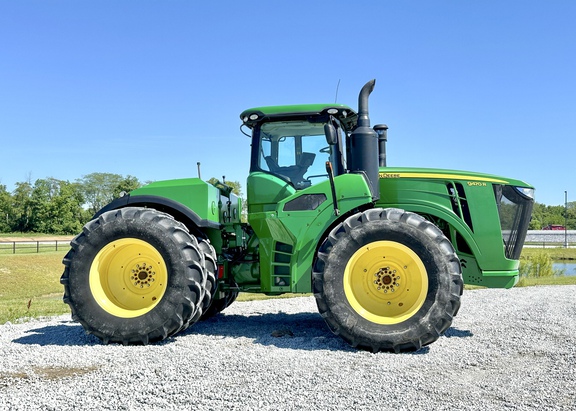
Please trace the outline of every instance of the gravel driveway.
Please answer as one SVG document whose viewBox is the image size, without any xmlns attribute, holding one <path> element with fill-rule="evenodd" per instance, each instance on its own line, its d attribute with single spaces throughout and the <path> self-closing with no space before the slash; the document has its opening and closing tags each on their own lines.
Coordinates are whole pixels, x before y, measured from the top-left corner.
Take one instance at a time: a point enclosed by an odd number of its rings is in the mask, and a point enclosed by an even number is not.
<svg viewBox="0 0 576 411">
<path fill-rule="evenodd" d="M 509 290 L 483 290 L 465 291 L 461 310 L 446 334 L 433 344 L 411 354 L 369 353 L 352 349 L 328 330 L 318 313 L 313 297 L 235 303 L 216 318 L 195 325 L 185 332 L 159 344 L 144 346 L 103 345 L 66 316 L 20 324 L 0 325 L 0 410 L 70 410 L 74 409 L 139 410 L 225 410 L 307 410 L 398 410 L 576 410 L 576 286 L 520 288 Z"/>
</svg>

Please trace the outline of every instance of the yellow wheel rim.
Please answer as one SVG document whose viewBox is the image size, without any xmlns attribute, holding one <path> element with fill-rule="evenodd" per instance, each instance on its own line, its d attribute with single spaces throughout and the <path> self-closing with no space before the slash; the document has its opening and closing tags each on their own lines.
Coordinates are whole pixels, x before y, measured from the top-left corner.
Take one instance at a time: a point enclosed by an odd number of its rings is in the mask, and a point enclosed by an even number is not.
<svg viewBox="0 0 576 411">
<path fill-rule="evenodd" d="M 374 323 L 381 324 L 395 324 L 400 323 L 410 318 L 417 313 L 425 301 L 428 289 L 428 278 L 426 269 L 419 256 L 405 245 L 391 241 L 377 241 L 364 246 L 355 252 L 345 268 L 344 277 L 344 289 L 347 300 L 356 312 L 364 318 Z"/>
<path fill-rule="evenodd" d="M 157 305 L 164 295 L 167 286 L 168 272 L 164 260 L 158 251 L 147 242 L 132 238 L 126 238 L 111 242 L 102 248 L 95 258 L 90 267 L 89 282 L 91 292 L 99 305 L 107 312 L 117 317 L 132 318 L 148 313 Z"/>
</svg>

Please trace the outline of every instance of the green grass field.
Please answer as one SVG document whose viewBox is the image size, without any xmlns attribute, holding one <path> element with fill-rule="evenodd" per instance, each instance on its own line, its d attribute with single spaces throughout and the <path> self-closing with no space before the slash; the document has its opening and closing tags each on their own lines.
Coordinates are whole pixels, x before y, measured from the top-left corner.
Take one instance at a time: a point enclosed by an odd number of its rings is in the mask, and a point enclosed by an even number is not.
<svg viewBox="0 0 576 411">
<path fill-rule="evenodd" d="M 10 321 L 14 321 L 20 318 L 50 316 L 57 315 L 69 312 L 68 306 L 62 302 L 63 286 L 58 282 L 63 270 L 61 261 L 67 251 L 27 254 L 14 254 L 0 255 L 0 324 Z"/>
<path fill-rule="evenodd" d="M 576 248 L 563 248 L 560 247 L 556 248 L 524 248 L 522 252 L 522 257 L 530 257 L 535 255 L 543 251 L 549 255 L 552 260 L 576 260 Z"/>
<path fill-rule="evenodd" d="M 35 318 L 69 313 L 69 307 L 62 302 L 63 286 L 58 282 L 63 270 L 62 259 L 67 251 L 67 250 L 36 253 L 10 254 L 0 254 L 0 324 L 28 318 Z M 576 284 L 576 276 L 560 276 L 556 277 L 534 278 L 522 278 L 519 286 L 552 285 L 559 285 Z M 562 259 L 576 259 L 576 249 L 524 249 L 523 256 L 528 257 L 544 250 L 555 260 Z M 258 299 L 272 298 L 264 295 L 241 293 L 238 300 L 242 301 Z M 289 297 L 294 295 L 286 294 L 281 297 Z"/>
</svg>

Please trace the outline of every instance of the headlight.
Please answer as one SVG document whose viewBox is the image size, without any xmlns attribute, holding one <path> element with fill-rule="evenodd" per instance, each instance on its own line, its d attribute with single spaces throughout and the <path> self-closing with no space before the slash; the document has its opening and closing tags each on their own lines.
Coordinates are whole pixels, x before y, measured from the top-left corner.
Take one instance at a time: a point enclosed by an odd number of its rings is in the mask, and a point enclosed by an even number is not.
<svg viewBox="0 0 576 411">
<path fill-rule="evenodd" d="M 534 188 L 518 187 L 514 187 L 519 193 L 529 198 L 534 199 Z"/>
</svg>

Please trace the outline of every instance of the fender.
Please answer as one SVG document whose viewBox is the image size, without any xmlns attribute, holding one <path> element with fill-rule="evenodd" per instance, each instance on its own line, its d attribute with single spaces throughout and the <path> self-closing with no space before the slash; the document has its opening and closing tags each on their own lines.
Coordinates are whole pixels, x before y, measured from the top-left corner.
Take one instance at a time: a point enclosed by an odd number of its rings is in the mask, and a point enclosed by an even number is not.
<svg viewBox="0 0 576 411">
<path fill-rule="evenodd" d="M 444 209 L 439 207 L 434 207 L 427 204 L 417 203 L 399 203 L 401 204 L 389 205 L 385 205 L 379 204 L 377 205 L 385 208 L 394 207 L 402 209 L 421 215 L 430 215 L 443 220 L 451 226 L 461 235 L 468 245 L 474 255 L 481 255 L 479 246 L 470 229 L 462 220 L 452 213 L 448 212 Z"/>
<path fill-rule="evenodd" d="M 203 219 L 191 209 L 180 203 L 165 197 L 147 195 L 137 196 L 128 195 L 114 200 L 102 208 L 94 215 L 93 219 L 97 218 L 102 214 L 108 211 L 114 210 L 127 207 L 144 207 L 153 208 L 172 215 L 176 219 L 181 220 L 181 216 L 189 220 L 195 225 L 200 228 L 210 228 L 218 230 L 222 228 L 221 224 L 209 220 Z"/>
</svg>

